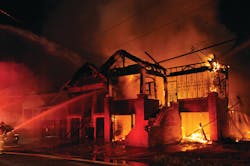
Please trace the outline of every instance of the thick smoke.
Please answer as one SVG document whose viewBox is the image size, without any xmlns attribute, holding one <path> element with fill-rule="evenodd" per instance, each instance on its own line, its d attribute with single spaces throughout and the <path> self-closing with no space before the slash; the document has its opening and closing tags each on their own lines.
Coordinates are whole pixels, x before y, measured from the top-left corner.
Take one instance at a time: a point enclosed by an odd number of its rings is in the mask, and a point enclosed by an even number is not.
<svg viewBox="0 0 250 166">
<path fill-rule="evenodd" d="M 250 81 L 250 76 L 249 72 L 250 60 L 249 56 L 250 48 L 250 43 L 249 39 L 250 31 L 250 23 L 249 6 L 249 2 L 242 0 L 238 1 L 228 0 L 220 0 L 218 7 L 218 18 L 232 33 L 236 35 L 237 39 L 233 46 L 233 50 L 221 57 L 221 60 L 230 65 L 230 73 L 229 78 L 230 82 L 229 87 L 230 93 L 229 97 L 230 105 L 233 105 L 238 102 L 240 97 L 240 111 L 247 112 L 249 115 L 250 97 L 248 88 Z"/>
<path fill-rule="evenodd" d="M 118 49 L 123 49 L 146 60 L 151 61 L 145 54 L 144 51 L 148 52 L 158 61 L 170 58 L 226 40 L 237 36 L 241 37 L 249 33 L 249 22 L 247 10 L 242 10 L 249 6 L 239 1 L 215 0 L 192 0 L 188 1 L 184 0 L 126 0 L 84 1 L 76 0 L 74 1 L 63 1 L 50 15 L 44 27 L 44 35 L 60 43 L 65 46 L 78 52 L 90 62 L 99 65 Z M 225 62 L 224 59 L 236 43 L 232 42 L 225 45 L 205 50 L 196 54 L 189 55 L 185 57 L 162 63 L 166 68 L 174 66 L 183 65 L 207 60 L 209 54 L 214 53 L 217 59 L 222 59 L 224 64 L 229 62 L 234 73 L 230 79 L 232 85 L 230 89 L 235 92 L 233 96 L 237 96 L 237 88 L 234 80 L 241 76 L 246 78 L 242 71 L 247 67 L 241 68 L 239 63 L 227 57 Z M 245 86 L 247 80 L 239 83 Z M 248 58 L 244 56 L 243 60 Z"/>
<path fill-rule="evenodd" d="M 230 65 L 229 82 L 229 90 L 230 94 L 229 97 L 230 105 L 233 105 L 238 102 L 237 96 L 239 96 L 241 101 L 240 104 L 241 111 L 246 112 L 249 114 L 250 100 L 250 95 L 248 90 L 250 82 L 250 76 L 249 69 L 250 63 L 249 59 L 250 47 L 250 41 L 247 41 L 237 46 L 230 52 L 227 55 L 223 56 L 221 60 Z"/>
<path fill-rule="evenodd" d="M 140 0 L 136 1 L 130 0 L 126 1 L 120 0 L 108 0 L 104 1 L 65 1 L 58 6 L 55 11 L 51 13 L 44 27 L 44 35 L 49 36 L 50 39 L 58 42 L 67 47 L 79 52 L 91 62 L 99 65 L 118 49 L 124 49 L 146 60 L 151 61 L 143 52 L 147 51 L 158 61 L 210 45 L 231 37 L 230 33 L 223 25 L 218 22 L 217 15 L 217 8 L 218 2 L 213 0 L 206 0 L 202 1 L 196 0 L 187 1 L 183 0 L 172 1 L 156 0 Z M 221 47 L 211 50 L 207 50 L 197 54 L 191 55 L 187 58 L 169 62 L 162 64 L 168 67 L 178 64 L 181 65 L 187 63 L 192 63 L 205 60 L 207 55 L 211 53 L 216 53 L 219 57 L 221 52 L 226 48 Z"/>
<path fill-rule="evenodd" d="M 143 51 L 146 51 L 159 61 L 173 57 L 223 41 L 230 39 L 236 36 L 242 38 L 236 44 L 240 44 L 249 31 L 249 15 L 245 9 L 247 5 L 241 1 L 213 0 L 192 0 L 188 1 L 184 0 L 125 0 L 97 0 L 87 1 L 77 0 L 69 1 L 65 0 L 55 4 L 53 10 L 50 10 L 43 25 L 42 35 L 46 36 L 50 40 L 55 41 L 63 46 L 72 50 L 78 53 L 87 61 L 95 64 L 100 65 L 111 55 L 118 49 L 124 49 L 133 54 L 145 60 L 152 61 Z M 234 76 L 230 84 L 234 87 L 235 96 L 237 96 L 236 84 L 233 84 L 235 79 L 239 80 L 237 77 L 247 77 L 247 67 L 241 68 L 242 58 L 245 64 L 244 59 L 250 59 L 246 56 L 234 56 L 242 51 L 239 51 L 229 58 L 225 58 L 236 43 L 232 42 L 225 45 L 205 50 L 201 52 L 177 59 L 162 63 L 165 68 L 169 67 L 204 61 L 206 61 L 209 54 L 213 53 L 219 59 L 223 60 L 224 63 L 229 63 L 234 72 Z M 48 72 L 44 72 L 44 75 L 65 75 L 57 65 L 58 58 L 52 58 L 54 68 Z M 62 50 L 60 55 L 74 63 L 75 67 L 83 63 L 77 56 L 73 55 L 68 56 L 64 54 L 65 50 Z M 37 65 L 33 62 L 27 60 L 32 68 Z M 20 48 L 15 48 L 11 53 L 16 54 Z M 41 67 L 36 71 L 48 71 Z M 53 52 L 54 48 L 48 45 L 49 50 Z M 19 60 L 26 60 L 24 56 L 20 56 Z M 14 42 L 20 43 L 21 38 Z M 2 51 L 4 56 L 8 54 Z M 27 57 L 31 57 L 31 53 L 29 53 Z M 247 79 L 242 82 L 249 82 Z M 6 43 L 4 47 L 9 47 Z M 249 66 L 247 64 L 242 66 Z"/>
<path fill-rule="evenodd" d="M 80 56 L 73 52 L 61 47 L 58 45 L 48 41 L 44 38 L 38 37 L 32 33 L 15 28 L 7 26 L 0 26 L 0 56 L 1 62 L 8 62 L 22 65 L 31 73 L 32 77 L 26 77 L 26 80 L 22 79 L 21 83 L 25 84 L 31 80 L 36 80 L 36 85 L 37 87 L 35 92 L 45 92 L 58 90 L 62 85 L 65 82 L 70 79 L 74 72 L 81 66 L 84 61 Z M 22 77 L 23 72 L 17 68 L 16 71 L 20 71 L 20 77 Z M 10 79 L 5 77 L 0 76 L 2 80 L 3 79 Z M 13 81 L 9 81 L 10 84 Z M 32 85 L 31 83 L 26 85 Z M 18 85 L 18 83 L 15 84 Z"/>
<path fill-rule="evenodd" d="M 15 96 L 22 95 L 36 91 L 39 87 L 38 81 L 32 72 L 23 64 L 9 61 L 10 62 L 0 62 L 0 87 L 1 95 L 2 97 Z"/>
<path fill-rule="evenodd" d="M 55 11 L 51 12 L 44 26 L 44 30 L 43 35 L 47 36 L 49 40 L 55 41 L 63 46 L 81 54 L 85 58 L 83 59 L 88 59 L 89 62 L 93 62 L 98 63 L 101 59 L 101 53 L 96 44 L 97 41 L 93 39 L 96 32 L 97 32 L 101 22 L 99 12 L 99 6 L 105 3 L 97 0 L 89 1 L 85 1 L 79 0 L 69 1 L 65 0 L 60 3 L 57 7 Z"/>
<path fill-rule="evenodd" d="M 218 19 L 218 10 L 219 0 L 190 0 L 192 1 L 180 0 L 173 1 L 167 0 L 126 0 L 84 1 L 77 0 L 75 1 L 64 1 L 57 7 L 55 11 L 51 12 L 44 27 L 44 35 L 60 43 L 65 46 L 78 52 L 89 61 L 95 64 L 99 65 L 118 49 L 124 49 L 146 60 L 151 61 L 145 54 L 144 51 L 148 52 L 158 61 L 166 59 L 201 48 L 205 47 L 212 44 L 226 40 L 234 36 L 225 27 Z M 221 56 L 231 47 L 233 43 L 227 45 L 218 47 L 187 56 L 187 57 L 170 61 L 162 64 L 167 68 L 169 67 L 198 62 L 207 60 L 209 54 L 214 53 L 217 58 Z"/>
</svg>

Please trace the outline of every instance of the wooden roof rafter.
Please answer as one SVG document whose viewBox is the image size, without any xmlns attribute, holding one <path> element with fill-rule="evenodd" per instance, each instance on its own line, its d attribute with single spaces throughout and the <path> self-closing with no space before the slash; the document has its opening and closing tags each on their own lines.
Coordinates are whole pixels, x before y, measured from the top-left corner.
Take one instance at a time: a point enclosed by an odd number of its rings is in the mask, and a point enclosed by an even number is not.
<svg viewBox="0 0 250 166">
<path fill-rule="evenodd" d="M 132 74 L 139 73 L 141 68 L 145 68 L 147 73 L 150 74 L 159 76 L 164 77 L 166 76 L 166 69 L 160 65 L 158 64 L 154 64 L 143 60 L 131 54 L 124 50 L 118 50 L 102 65 L 101 70 L 102 73 L 107 76 L 111 74 L 112 75 L 118 75 L 116 76 L 123 75 L 127 75 Z M 119 58 L 121 58 L 124 60 L 127 58 L 134 62 L 135 62 L 135 64 L 126 66 L 124 65 L 121 67 L 116 67 L 113 69 L 110 68 L 116 63 Z"/>
</svg>

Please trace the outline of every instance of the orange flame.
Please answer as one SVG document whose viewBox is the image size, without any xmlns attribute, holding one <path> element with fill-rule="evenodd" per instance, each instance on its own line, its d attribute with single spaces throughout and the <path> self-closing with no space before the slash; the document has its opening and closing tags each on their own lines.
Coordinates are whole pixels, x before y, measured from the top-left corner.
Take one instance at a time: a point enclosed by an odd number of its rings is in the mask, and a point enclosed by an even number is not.
<svg viewBox="0 0 250 166">
<path fill-rule="evenodd" d="M 184 142 L 196 142 L 206 144 L 211 144 L 211 141 L 210 140 L 206 140 L 202 134 L 198 132 L 192 134 L 188 137 L 184 136 L 183 139 Z"/>
</svg>

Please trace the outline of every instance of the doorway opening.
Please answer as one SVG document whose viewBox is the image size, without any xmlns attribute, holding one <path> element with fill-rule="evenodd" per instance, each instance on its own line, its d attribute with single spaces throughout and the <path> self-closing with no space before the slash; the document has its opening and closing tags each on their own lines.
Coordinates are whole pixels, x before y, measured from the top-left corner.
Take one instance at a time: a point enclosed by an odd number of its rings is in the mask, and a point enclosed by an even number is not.
<svg viewBox="0 0 250 166">
<path fill-rule="evenodd" d="M 104 118 L 103 117 L 101 118 L 97 118 L 96 121 L 96 141 L 99 142 L 103 142 L 104 140 Z"/>
<path fill-rule="evenodd" d="M 79 117 L 72 117 L 72 119 L 71 117 L 69 121 L 70 125 L 70 139 L 73 144 L 78 144 L 80 143 L 81 133 L 81 118 Z"/>
<path fill-rule="evenodd" d="M 210 134 L 211 136 L 210 130 L 209 113 L 207 112 L 182 112 L 180 113 L 181 117 L 182 135 L 183 142 L 184 141 L 207 143 L 210 139 Z"/>
<path fill-rule="evenodd" d="M 125 140 L 126 137 L 129 133 L 135 124 L 135 114 L 130 114 L 132 115 L 112 115 L 113 129 L 113 141 L 121 141 Z"/>
</svg>

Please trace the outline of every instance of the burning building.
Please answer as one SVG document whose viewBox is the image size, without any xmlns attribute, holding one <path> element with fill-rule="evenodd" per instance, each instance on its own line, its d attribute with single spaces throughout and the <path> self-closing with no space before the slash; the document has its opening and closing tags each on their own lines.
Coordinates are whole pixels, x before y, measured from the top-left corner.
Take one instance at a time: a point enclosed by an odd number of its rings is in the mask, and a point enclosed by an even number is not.
<svg viewBox="0 0 250 166">
<path fill-rule="evenodd" d="M 22 111 L 22 117 L 29 116 L 19 125 L 15 126 L 15 131 L 25 128 L 31 130 L 30 135 L 39 138 L 58 138 L 62 141 L 69 141 L 75 143 L 79 143 L 87 140 L 100 142 L 123 141 L 127 145 L 132 146 L 149 147 L 162 144 L 176 143 L 182 141 L 195 141 L 206 143 L 212 141 L 221 141 L 228 136 L 228 66 L 222 65 L 218 63 L 213 59 L 207 62 L 192 64 L 170 68 L 163 68 L 160 64 L 147 62 L 123 50 L 117 50 L 99 69 L 91 64 L 85 63 L 65 85 L 61 88 L 61 92 L 53 95 L 42 96 L 42 95 L 36 97 L 37 105 L 31 108 L 29 103 L 27 108 Z M 35 99 L 34 96 L 30 98 Z"/>
<path fill-rule="evenodd" d="M 137 144 L 142 143 L 141 146 L 147 146 L 147 140 L 142 141 L 142 138 L 148 138 L 146 128 L 149 119 L 154 113 L 154 115 L 159 111 L 160 105 L 165 105 L 166 99 L 165 100 L 166 78 L 166 70 L 161 66 L 144 61 L 134 56 L 123 50 L 119 50 L 109 58 L 99 71 L 96 68 L 89 64 L 85 64 L 65 87 L 67 91 L 73 94 L 80 94 L 85 93 L 88 91 L 95 91 L 99 89 L 103 89 L 103 94 L 98 96 L 100 100 L 99 104 L 94 103 L 93 107 L 99 107 L 91 112 L 91 118 L 90 125 L 93 130 L 93 135 L 94 139 L 103 138 L 106 142 L 113 141 L 125 140 L 129 142 L 137 138 Z M 88 70 L 85 69 L 88 65 Z"/>
<path fill-rule="evenodd" d="M 193 140 L 198 139 L 206 142 L 210 141 L 219 141 L 226 137 L 227 91 L 227 66 L 218 64 L 217 62 L 213 61 L 166 69 L 160 65 L 147 62 L 140 59 L 123 50 L 119 50 L 112 55 L 102 66 L 99 70 L 94 66 L 88 63 L 83 66 L 68 83 L 63 87 L 72 97 L 92 93 L 90 101 L 81 106 L 82 109 L 78 108 L 79 112 L 72 112 L 67 115 L 67 119 L 70 119 L 67 124 L 67 129 L 79 129 L 78 135 L 79 139 L 83 139 L 87 137 L 97 140 L 104 140 L 105 142 L 116 141 L 125 141 L 126 145 L 147 147 L 159 144 L 164 144 L 176 142 L 189 139 Z M 72 127 L 77 117 L 78 121 L 77 127 Z M 83 124 L 89 128 L 82 128 Z M 87 116 L 89 120 L 83 118 Z"/>
<path fill-rule="evenodd" d="M 219 64 L 215 61 L 185 65 L 166 69 L 160 65 L 144 61 L 124 51 L 120 50 L 110 57 L 106 63 L 99 69 L 88 63 L 82 66 L 72 79 L 63 86 L 64 91 L 57 94 L 41 95 L 31 95 L 24 98 L 17 98 L 13 107 L 7 106 L 1 109 L 1 116 L 4 121 L 11 119 L 17 130 L 25 127 L 33 128 L 30 133 L 39 137 L 56 137 L 77 142 L 87 139 L 95 140 L 118 141 L 124 140 L 128 145 L 139 146 L 152 146 L 158 144 L 177 142 L 181 140 L 219 141 L 228 136 L 227 129 L 230 120 L 231 129 L 235 131 L 230 136 L 237 134 L 239 138 L 246 138 L 250 128 L 244 124 L 244 131 L 239 130 L 242 126 L 243 119 L 248 120 L 247 116 L 234 116 L 238 109 L 233 105 L 229 115 L 227 111 L 228 86 L 227 67 Z M 162 55 L 166 55 L 166 50 L 172 54 L 177 54 L 183 51 L 191 50 L 210 43 L 210 38 L 224 38 L 228 35 L 223 26 L 217 24 L 216 13 L 214 9 L 216 4 L 209 1 L 198 3 L 185 3 L 181 5 L 173 3 L 142 2 L 135 3 L 125 2 L 130 12 L 136 7 L 138 13 L 121 22 L 120 18 L 127 18 L 127 13 L 119 3 L 112 4 L 98 5 L 103 12 L 97 12 L 95 4 L 87 5 L 90 16 L 72 11 L 74 18 L 81 18 L 81 21 L 76 21 L 78 26 L 73 26 L 66 21 L 62 14 L 55 14 L 61 17 L 51 17 L 47 25 L 63 25 L 71 27 L 57 30 L 48 37 L 53 39 L 53 34 L 58 37 L 56 41 L 84 53 L 89 52 L 102 53 L 106 55 L 118 47 L 127 48 L 139 53 L 138 49 L 152 49 L 155 54 L 160 55 L 156 58 L 162 59 Z M 12 28 L 1 26 L 3 36 L 9 31 L 22 36 L 26 44 L 31 40 L 36 45 L 42 45 L 42 53 L 36 57 L 42 57 L 46 54 L 60 50 L 56 57 L 50 56 L 54 62 L 50 71 L 45 73 L 51 75 L 50 80 L 56 75 L 68 76 L 58 67 L 59 57 L 64 57 L 65 62 L 72 62 L 70 68 L 76 67 L 83 62 L 77 54 L 68 54 L 66 50 L 30 34 L 23 33 Z M 30 51 L 31 47 L 16 42 L 16 38 L 7 40 L 3 37 L 2 47 L 11 48 L 11 53 L 1 50 L 1 55 L 17 54 L 17 61 L 27 60 L 30 67 L 39 67 L 31 60 L 34 52 L 38 53 L 40 49 L 34 49 L 27 53 L 22 53 L 20 47 L 27 47 Z M 80 42 L 69 42 L 68 38 L 72 38 L 72 33 L 63 33 L 72 28 L 80 28 L 71 32 L 78 38 L 80 31 L 84 37 L 78 40 Z M 14 99 L 3 94 L 4 98 L 1 102 L 10 103 Z M 43 62 L 38 70 L 44 70 L 44 66 L 47 62 L 40 58 L 38 62 Z M 91 18 L 90 29 L 82 24 Z M 100 13 L 100 24 L 93 20 L 93 16 L 98 17 Z M 119 13 L 118 20 L 108 17 Z M 31 83 L 31 85 L 44 85 L 39 79 L 39 83 Z M 74 5 L 68 5 L 75 11 L 75 2 Z M 147 20 L 143 19 L 145 15 L 149 16 Z M 131 44 L 140 46 L 131 48 Z M 138 37 L 144 39 L 137 42 Z M 45 28 L 49 31 L 55 28 Z M 68 10 L 64 14 L 68 17 Z M 56 78 L 57 83 L 62 81 Z M 76 49 L 76 44 L 81 45 Z M 194 60 L 189 57 L 189 62 Z M 83 22 L 82 17 L 87 18 Z M 237 66 L 243 66 L 240 62 Z M 82 8 L 77 10 L 83 12 Z M 11 56 L 10 60 L 16 58 Z M 176 15 L 174 11 L 179 11 Z M 152 41 L 157 43 L 152 45 Z M 238 122 L 235 126 L 234 121 Z"/>
</svg>

